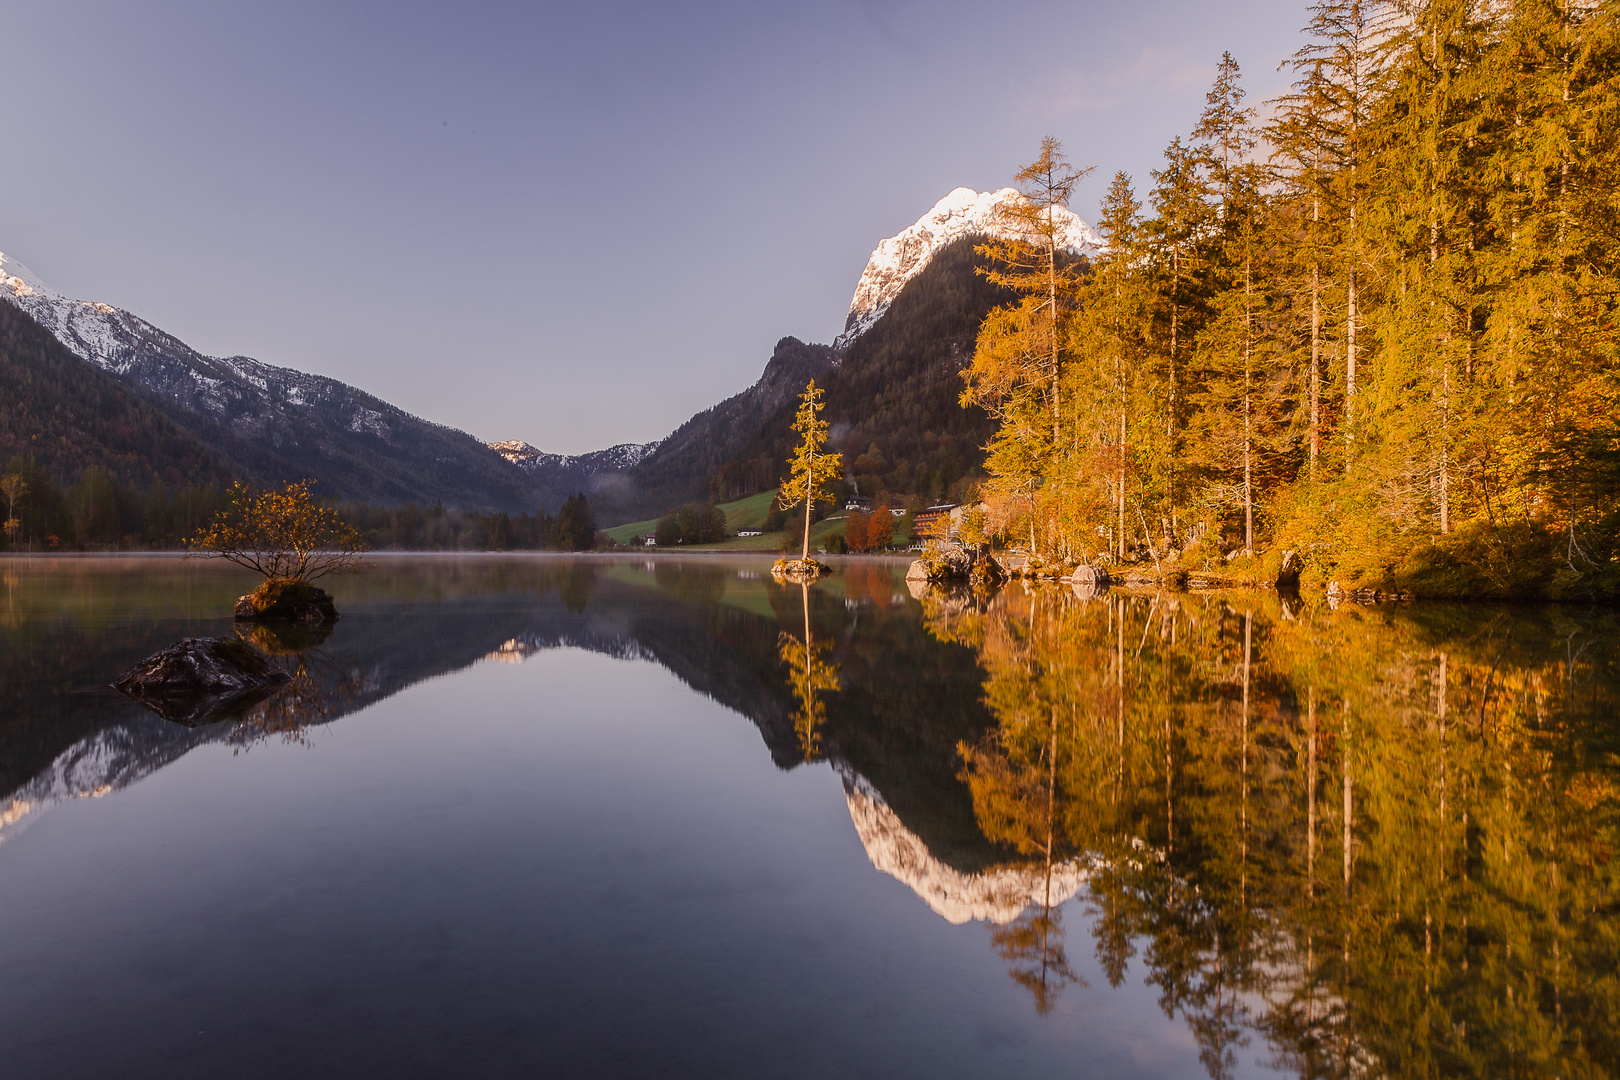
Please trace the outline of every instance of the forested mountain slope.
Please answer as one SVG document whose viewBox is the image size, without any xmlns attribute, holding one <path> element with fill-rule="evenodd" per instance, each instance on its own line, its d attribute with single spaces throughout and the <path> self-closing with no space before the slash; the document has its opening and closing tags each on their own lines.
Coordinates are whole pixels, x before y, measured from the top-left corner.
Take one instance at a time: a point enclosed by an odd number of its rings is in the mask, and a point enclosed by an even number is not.
<svg viewBox="0 0 1620 1080">
<path fill-rule="evenodd" d="M 625 474 L 629 483 L 622 498 L 609 501 L 614 516 L 628 521 L 690 501 L 710 497 L 710 480 L 723 470 L 751 491 L 773 487 L 780 462 L 748 459 L 747 447 L 760 444 L 762 429 L 786 409 L 812 378 L 825 381 L 834 368 L 835 355 L 830 346 L 804 343 L 790 336 L 780 339 L 759 380 L 752 387 L 690 418 Z"/>
<path fill-rule="evenodd" d="M 973 248 L 985 238 L 969 235 L 953 241 L 934 255 L 926 268 L 905 284 L 880 318 L 855 339 L 828 381 L 825 416 L 832 425 L 832 448 L 845 454 L 846 471 L 865 494 L 918 494 L 926 498 L 945 498 L 954 482 L 980 469 L 984 446 L 995 426 L 982 409 L 961 407 L 962 371 L 971 358 L 979 326 L 990 309 L 1009 300 L 1010 294 L 974 271 L 982 259 Z M 739 461 L 766 460 L 780 470 L 793 441 L 791 400 L 757 430 L 756 437 L 737 455 Z M 742 486 L 722 482 L 720 495 L 742 494 Z M 735 474 L 735 464 L 720 469 L 723 481 Z"/>
<path fill-rule="evenodd" d="M 337 380 L 261 363 L 248 357 L 211 358 L 130 313 L 108 305 L 70 299 L 53 290 L 15 260 L 0 253 L 0 295 L 36 319 L 74 354 L 125 383 L 168 403 L 170 418 L 229 457 L 244 443 L 289 464 L 297 474 L 317 478 L 322 496 L 387 504 L 437 502 L 474 509 L 533 510 L 536 496 L 524 472 L 471 435 L 421 419 Z M 262 473 L 273 466 L 270 457 L 240 462 L 241 472 Z M 216 439 L 221 429 L 236 438 Z"/>
<path fill-rule="evenodd" d="M 221 454 L 175 424 L 167 415 L 109 374 L 74 355 L 32 317 L 12 305 L 0 304 L 0 466 L 18 455 L 28 456 L 61 483 L 75 477 L 88 466 L 100 466 L 121 484 L 143 489 L 158 479 L 173 490 L 192 483 L 223 484 L 239 472 Z"/>
</svg>

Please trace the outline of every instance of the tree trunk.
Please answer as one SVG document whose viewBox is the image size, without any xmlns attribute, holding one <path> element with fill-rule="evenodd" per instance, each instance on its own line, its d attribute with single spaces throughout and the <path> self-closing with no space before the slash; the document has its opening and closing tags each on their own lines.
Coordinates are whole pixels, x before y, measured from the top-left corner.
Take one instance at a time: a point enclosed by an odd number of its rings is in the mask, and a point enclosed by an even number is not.
<svg viewBox="0 0 1620 1080">
<path fill-rule="evenodd" d="M 1311 277 L 1311 327 L 1309 389 L 1309 482 L 1314 488 L 1320 445 L 1320 328 L 1321 324 L 1320 305 L 1320 271 L 1314 248 L 1315 238 L 1313 229 Z M 1320 222 L 1320 199 L 1313 197 L 1313 224 Z"/>
<path fill-rule="evenodd" d="M 807 561 L 812 511 L 815 485 L 814 458 L 813 453 L 809 459 L 809 471 L 806 481 L 807 488 L 806 501 L 806 518 L 804 530 L 802 559 Z"/>
<path fill-rule="evenodd" d="M 1243 422 L 1243 455 L 1245 526 L 1245 553 L 1252 556 L 1254 545 L 1253 524 L 1252 470 L 1252 279 L 1250 262 L 1246 258 L 1245 273 L 1245 324 Z"/>
</svg>

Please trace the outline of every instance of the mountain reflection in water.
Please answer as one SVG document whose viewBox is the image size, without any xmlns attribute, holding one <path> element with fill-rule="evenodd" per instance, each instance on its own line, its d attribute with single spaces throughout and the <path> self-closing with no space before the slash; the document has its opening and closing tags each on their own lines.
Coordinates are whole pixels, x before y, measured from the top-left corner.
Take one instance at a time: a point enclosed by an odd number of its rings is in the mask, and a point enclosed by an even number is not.
<svg viewBox="0 0 1620 1080">
<path fill-rule="evenodd" d="M 319 744 L 319 727 L 477 662 L 519 663 L 562 647 L 661 665 L 693 690 L 753 721 L 779 770 L 825 761 L 840 776 L 851 822 L 873 868 L 906 885 L 940 920 L 987 924 L 987 942 L 1036 1014 L 1049 1014 L 1094 971 L 1113 988 L 1146 978 L 1163 1012 L 1184 1026 L 1209 1076 L 1246 1071 L 1245 1055 L 1295 1075 L 1612 1075 L 1620 1058 L 1613 1021 L 1620 1004 L 1614 856 L 1620 813 L 1616 624 L 1612 614 L 1559 609 L 1432 605 L 1340 609 L 1270 594 L 1075 592 L 1013 585 L 993 595 L 906 589 L 901 563 L 853 560 L 816 585 L 777 584 L 756 563 L 714 559 L 388 558 L 336 587 L 345 618 L 326 636 L 257 627 L 243 632 L 294 676 L 292 684 L 236 721 L 190 730 L 165 722 L 104 687 L 116 674 L 180 637 L 236 632 L 223 613 L 250 582 L 222 568 L 174 560 L 8 560 L 0 585 L 0 843 L 61 800 L 114 794 L 208 743 L 247 749 L 271 741 Z"/>
</svg>

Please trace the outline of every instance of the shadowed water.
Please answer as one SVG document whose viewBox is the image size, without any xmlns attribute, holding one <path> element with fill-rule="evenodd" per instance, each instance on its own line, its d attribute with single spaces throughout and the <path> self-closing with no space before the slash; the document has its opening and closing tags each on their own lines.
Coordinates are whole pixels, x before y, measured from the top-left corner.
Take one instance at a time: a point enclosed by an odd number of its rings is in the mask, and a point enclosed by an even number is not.
<svg viewBox="0 0 1620 1080">
<path fill-rule="evenodd" d="M 160 719 L 106 685 L 138 660 L 182 637 L 237 633 L 225 613 L 252 581 L 220 565 L 157 557 L 0 560 L 0 1062 L 26 1076 L 454 1075 L 883 1076 L 1612 1075 L 1616 1070 L 1620 784 L 1616 619 L 1600 610 L 1421 605 L 1341 609 L 1264 594 L 1079 594 L 1054 587 L 913 595 L 897 562 L 851 561 L 813 587 L 774 583 L 765 560 L 388 556 L 332 587 L 344 617 L 329 634 L 256 631 L 247 636 L 293 677 L 286 689 L 223 722 L 189 728 Z"/>
</svg>

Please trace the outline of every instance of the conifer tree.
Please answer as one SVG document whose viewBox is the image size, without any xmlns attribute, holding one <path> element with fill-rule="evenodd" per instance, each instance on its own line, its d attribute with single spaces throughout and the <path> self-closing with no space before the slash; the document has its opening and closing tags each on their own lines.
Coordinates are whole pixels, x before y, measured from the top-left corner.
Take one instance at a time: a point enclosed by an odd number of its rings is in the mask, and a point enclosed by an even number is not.
<svg viewBox="0 0 1620 1080">
<path fill-rule="evenodd" d="M 1208 268 L 1205 252 L 1211 238 L 1213 218 L 1199 171 L 1199 154 L 1177 136 L 1164 151 L 1165 167 L 1152 173 L 1155 185 L 1150 198 L 1156 217 L 1144 224 L 1157 279 L 1159 325 L 1150 340 L 1150 346 L 1161 359 L 1164 380 L 1165 494 L 1169 533 L 1176 534 L 1180 493 L 1177 482 L 1190 386 L 1186 358 L 1204 317 L 1204 279 Z"/>
<path fill-rule="evenodd" d="M 823 452 L 828 436 L 829 424 L 819 416 L 825 404 L 822 400 L 823 391 L 811 379 L 801 397 L 792 429 L 800 434 L 800 442 L 789 462 L 790 476 L 781 486 L 777 499 L 788 506 L 803 501 L 805 509 L 802 558 L 808 561 L 810 527 L 815 505 L 831 501 L 833 496 L 827 489 L 827 484 L 843 476 L 842 454 Z"/>
<path fill-rule="evenodd" d="M 1014 176 L 1023 197 L 997 205 L 996 218 L 1003 239 L 994 239 L 977 249 L 995 264 L 982 272 L 992 281 L 1021 295 L 1027 303 L 1029 317 L 1022 331 L 1035 339 L 1027 343 L 1026 352 L 1044 361 L 1054 447 L 1061 444 L 1063 356 L 1063 324 L 1075 286 L 1077 268 L 1060 251 L 1064 227 L 1058 211 L 1065 210 L 1076 186 L 1092 168 L 1076 169 L 1068 161 L 1057 138 L 1043 137 L 1039 155 Z"/>
<path fill-rule="evenodd" d="M 1298 77 L 1294 98 L 1303 105 L 1295 120 L 1307 127 L 1317 166 L 1311 176 L 1320 186 L 1322 208 L 1334 235 L 1333 254 L 1343 286 L 1343 346 L 1344 354 L 1343 433 L 1347 448 L 1354 443 L 1355 403 L 1359 378 L 1361 309 L 1363 302 L 1363 207 L 1370 175 L 1367 165 L 1368 122 L 1379 89 L 1383 55 L 1381 47 L 1396 11 L 1386 0 L 1322 0 L 1310 6 L 1311 19 L 1305 30 L 1308 39 L 1291 61 Z"/>
<path fill-rule="evenodd" d="M 981 326 L 971 363 L 961 374 L 966 382 L 960 402 L 980 406 L 1001 423 L 987 450 L 986 468 L 992 478 L 984 494 L 991 505 L 994 528 L 1006 528 L 1019 516 L 1025 517 L 1032 551 L 1037 547 L 1037 518 L 1041 516 L 1039 495 L 1057 459 L 1072 453 L 1073 439 L 1064 440 L 1063 366 L 1080 266 L 1059 249 L 1064 224 L 1058 212 L 1066 207 L 1076 185 L 1090 170 L 1071 167 L 1056 139 L 1047 136 L 1036 159 L 1016 174 L 1023 196 L 998 207 L 1000 237 L 975 249 L 994 263 L 980 273 L 1019 294 L 1018 302 L 992 310 Z M 1050 512 L 1063 510 L 1061 497 L 1046 507 Z"/>
<path fill-rule="evenodd" d="M 1131 430 L 1134 425 L 1144 437 L 1157 425 L 1142 423 L 1137 411 L 1152 395 L 1141 385 L 1149 307 L 1140 208 L 1127 174 L 1117 172 L 1104 198 L 1097 225 L 1107 245 L 1081 289 L 1083 315 L 1076 327 L 1077 351 L 1088 353 L 1092 361 L 1070 398 L 1090 406 L 1082 411 L 1099 454 L 1092 458 L 1108 470 L 1102 477 L 1109 489 L 1109 521 L 1115 557 L 1124 558 L 1127 539 L 1135 530 L 1127 525 L 1128 486 L 1133 467 Z M 1082 476 L 1086 470 L 1080 461 L 1069 475 Z M 1141 464 L 1149 464 L 1147 453 L 1136 454 Z"/>
</svg>

